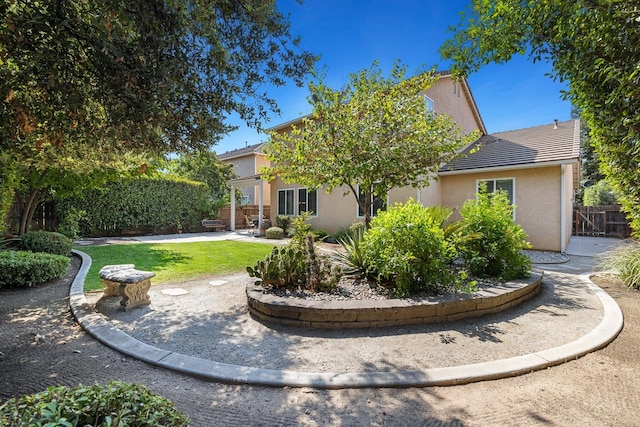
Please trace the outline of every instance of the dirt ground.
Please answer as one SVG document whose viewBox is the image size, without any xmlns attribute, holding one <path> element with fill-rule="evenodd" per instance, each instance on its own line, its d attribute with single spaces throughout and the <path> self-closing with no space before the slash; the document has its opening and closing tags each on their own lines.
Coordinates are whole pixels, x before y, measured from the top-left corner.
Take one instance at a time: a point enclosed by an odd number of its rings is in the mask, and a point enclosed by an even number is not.
<svg viewBox="0 0 640 427">
<path fill-rule="evenodd" d="M 637 409 L 640 405 L 639 355 L 640 351 L 640 295 L 619 284 L 604 280 L 596 280 L 619 304 L 625 316 L 625 326 L 618 338 L 605 348 L 563 365 L 517 377 L 458 386 L 402 389 L 362 389 L 328 390 L 278 388 L 210 383 L 151 366 L 125 356 L 104 346 L 82 331 L 68 309 L 68 288 L 76 273 L 79 261 L 75 258 L 73 264 L 64 279 L 33 289 L 0 291 L 0 400 L 42 390 L 51 385 L 91 384 L 119 380 L 145 384 L 157 393 L 175 401 L 179 409 L 190 417 L 192 426 L 224 425 L 229 426 L 331 425 L 518 426 L 625 426 L 640 425 Z"/>
</svg>

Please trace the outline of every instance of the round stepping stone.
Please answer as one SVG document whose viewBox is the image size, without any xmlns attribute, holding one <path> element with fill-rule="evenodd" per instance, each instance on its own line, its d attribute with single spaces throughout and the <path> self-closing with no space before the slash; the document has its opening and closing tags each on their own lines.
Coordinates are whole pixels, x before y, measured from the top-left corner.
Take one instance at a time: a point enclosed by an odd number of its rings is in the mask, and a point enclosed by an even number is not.
<svg viewBox="0 0 640 427">
<path fill-rule="evenodd" d="M 165 289 L 161 291 L 161 293 L 166 295 L 175 296 L 185 295 L 189 293 L 187 290 L 180 288 L 168 288 L 170 289 Z"/>
<path fill-rule="evenodd" d="M 209 284 L 212 286 L 220 286 L 228 283 L 228 281 L 222 280 L 214 280 L 209 282 Z"/>
</svg>

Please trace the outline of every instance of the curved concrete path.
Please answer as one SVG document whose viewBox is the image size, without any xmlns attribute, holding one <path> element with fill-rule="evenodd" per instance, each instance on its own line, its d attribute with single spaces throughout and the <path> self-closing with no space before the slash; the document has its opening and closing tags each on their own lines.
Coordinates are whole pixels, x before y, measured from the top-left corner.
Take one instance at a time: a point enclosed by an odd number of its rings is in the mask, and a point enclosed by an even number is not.
<svg viewBox="0 0 640 427">
<path fill-rule="evenodd" d="M 83 252 L 72 251 L 82 259 L 82 265 L 70 288 L 70 307 L 76 319 L 87 332 L 104 344 L 125 354 L 148 363 L 207 380 L 232 383 L 262 385 L 278 387 L 308 387 L 334 389 L 339 388 L 384 387 L 414 387 L 454 385 L 518 375 L 560 364 L 604 347 L 614 339 L 623 327 L 623 317 L 620 308 L 608 294 L 589 280 L 589 274 L 575 276 L 597 296 L 603 307 L 603 319 L 594 329 L 579 339 L 555 348 L 515 357 L 468 365 L 420 370 L 385 372 L 341 373 L 316 373 L 266 369 L 228 364 L 194 357 L 157 348 L 142 342 L 126 334 L 108 322 L 104 316 L 95 312 L 85 298 L 83 288 L 85 279 L 91 264 L 91 258 Z"/>
</svg>

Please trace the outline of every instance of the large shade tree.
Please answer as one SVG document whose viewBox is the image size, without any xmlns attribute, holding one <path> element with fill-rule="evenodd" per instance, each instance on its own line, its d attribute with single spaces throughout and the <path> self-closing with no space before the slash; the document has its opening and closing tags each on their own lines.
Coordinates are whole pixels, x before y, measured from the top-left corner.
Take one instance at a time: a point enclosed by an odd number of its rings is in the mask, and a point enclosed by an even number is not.
<svg viewBox="0 0 640 427">
<path fill-rule="evenodd" d="M 298 47 L 298 41 L 289 35 L 289 20 L 278 11 L 275 0 L 124 0 L 108 1 L 60 0 L 48 1 L 23 0 L 3 2 L 0 6 L 0 153 L 0 187 L 3 192 L 0 214 L 6 215 L 8 200 L 16 189 L 16 180 L 32 172 L 19 169 L 24 165 L 41 164 L 43 146 L 53 156 L 44 162 L 53 165 L 60 157 L 60 150 L 71 145 L 90 148 L 81 153 L 106 162 L 117 161 L 117 154 L 134 151 L 160 154 L 209 148 L 232 129 L 224 120 L 231 114 L 236 114 L 250 125 L 259 126 L 277 106 L 264 89 L 267 85 L 282 85 L 291 80 L 300 85 L 316 58 Z M 32 155 L 33 159 L 16 164 L 15 160 Z M 71 155 L 72 150 L 67 149 L 63 157 Z"/>
<path fill-rule="evenodd" d="M 377 63 L 359 72 L 350 74 L 348 85 L 335 90 L 325 83 L 322 76 L 309 84 L 309 101 L 313 109 L 312 115 L 303 118 L 299 126 L 293 126 L 290 132 L 272 134 L 264 151 L 273 164 L 266 172 L 269 177 L 278 176 L 286 182 L 294 182 L 313 188 L 323 187 L 327 192 L 346 185 L 364 213 L 367 227 L 371 219 L 371 206 L 377 196 L 384 195 L 393 187 L 427 185 L 440 165 L 454 158 L 463 145 L 473 140 L 476 135 L 465 135 L 449 116 L 430 111 L 423 94 L 438 78 L 431 72 L 425 72 L 406 79 L 407 68 L 396 62 L 389 76 L 384 77 Z"/>
<path fill-rule="evenodd" d="M 206 183 L 209 188 L 211 197 L 213 214 L 215 215 L 217 210 L 230 202 L 230 190 L 227 181 L 237 177 L 232 165 L 226 164 L 219 160 L 215 152 L 208 151 L 206 152 L 187 153 L 169 161 L 169 169 L 171 173 L 195 181 Z"/>
<path fill-rule="evenodd" d="M 474 0 L 463 15 L 461 23 L 452 29 L 454 35 L 441 48 L 442 57 L 453 60 L 455 72 L 465 75 L 490 62 L 505 63 L 515 54 L 529 54 L 534 61 L 547 59 L 553 66 L 553 77 L 567 82 L 570 90 L 564 95 L 578 107 L 590 130 L 591 142 L 599 159 L 601 169 L 615 189 L 637 235 L 640 231 L 640 13 L 637 1 L 625 0 L 578 0 L 574 1 L 504 0 Z"/>
</svg>

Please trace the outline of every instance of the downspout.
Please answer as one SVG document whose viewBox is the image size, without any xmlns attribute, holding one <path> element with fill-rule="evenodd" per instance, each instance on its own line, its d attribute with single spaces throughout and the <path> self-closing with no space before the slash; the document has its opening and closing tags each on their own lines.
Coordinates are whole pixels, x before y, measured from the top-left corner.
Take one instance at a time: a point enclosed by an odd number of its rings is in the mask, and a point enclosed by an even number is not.
<svg viewBox="0 0 640 427">
<path fill-rule="evenodd" d="M 236 218 L 235 212 L 236 214 L 236 205 L 235 190 L 236 190 L 234 185 L 231 185 L 231 191 L 230 198 L 231 196 L 230 221 L 230 229 L 231 231 L 235 231 Z"/>
<path fill-rule="evenodd" d="M 566 224 L 565 209 L 565 178 L 565 164 L 561 164 L 561 187 L 560 210 L 561 218 L 560 224 L 561 228 L 560 235 L 561 240 L 560 251 L 563 254 L 566 250 L 565 242 L 566 240 L 566 232 L 565 228 Z"/>
</svg>

